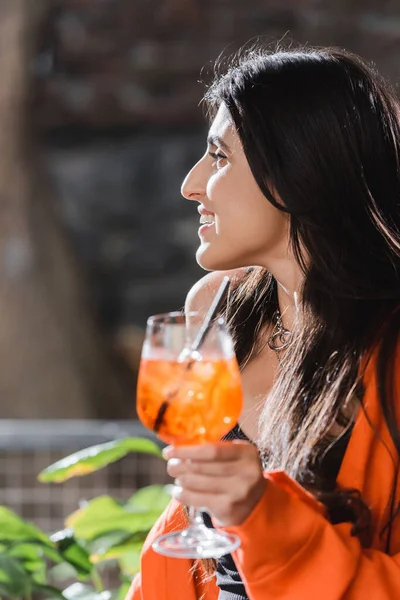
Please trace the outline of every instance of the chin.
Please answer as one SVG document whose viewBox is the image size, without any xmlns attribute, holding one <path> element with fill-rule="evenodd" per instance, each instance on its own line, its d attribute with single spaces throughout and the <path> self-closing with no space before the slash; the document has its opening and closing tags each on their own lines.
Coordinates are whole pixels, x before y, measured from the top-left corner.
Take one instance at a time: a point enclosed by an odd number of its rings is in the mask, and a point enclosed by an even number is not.
<svg viewBox="0 0 400 600">
<path fill-rule="evenodd" d="M 226 254 L 225 256 L 221 253 L 214 250 L 209 246 L 201 245 L 196 253 L 196 261 L 201 268 L 207 271 L 227 271 L 236 269 L 242 267 L 252 266 L 242 259 L 240 257 Z"/>
</svg>

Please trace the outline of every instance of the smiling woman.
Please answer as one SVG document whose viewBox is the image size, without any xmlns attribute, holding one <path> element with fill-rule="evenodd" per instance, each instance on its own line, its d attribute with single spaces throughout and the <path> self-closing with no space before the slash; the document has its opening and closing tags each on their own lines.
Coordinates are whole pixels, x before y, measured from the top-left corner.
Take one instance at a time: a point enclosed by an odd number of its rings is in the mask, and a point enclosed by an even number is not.
<svg viewBox="0 0 400 600">
<path fill-rule="evenodd" d="M 214 221 L 198 229 L 201 243 L 196 256 L 198 262 L 205 270 L 224 270 L 264 263 L 268 256 L 269 261 L 284 259 L 288 252 L 288 236 L 289 220 L 287 215 L 265 201 L 265 197 L 255 181 L 243 150 L 242 144 L 231 116 L 225 104 L 221 104 L 208 135 L 208 146 L 204 155 L 187 176 L 180 191 L 185 198 L 199 202 L 199 214 L 213 217 Z"/>
<path fill-rule="evenodd" d="M 132 584 L 129 600 L 265 600 L 269 599 L 388 600 L 400 597 L 400 486 L 398 481 L 400 458 L 400 345 L 400 105 L 393 91 L 369 65 L 343 50 L 324 48 L 271 53 L 251 51 L 214 82 L 204 97 L 212 115 L 206 152 L 186 177 L 182 187 L 183 196 L 198 203 L 202 223 L 197 261 L 208 273 L 188 294 L 185 310 L 205 310 L 227 271 L 231 279 L 231 293 L 222 309 L 233 337 L 242 376 L 245 405 L 239 421 L 222 442 L 200 446 L 170 447 L 165 451 L 169 474 L 176 478 L 175 498 L 147 539 L 142 556 L 142 573 Z M 157 536 L 184 526 L 183 504 L 206 510 L 205 523 L 241 538 L 240 548 L 214 561 L 172 560 L 155 554 L 151 546 Z"/>
</svg>

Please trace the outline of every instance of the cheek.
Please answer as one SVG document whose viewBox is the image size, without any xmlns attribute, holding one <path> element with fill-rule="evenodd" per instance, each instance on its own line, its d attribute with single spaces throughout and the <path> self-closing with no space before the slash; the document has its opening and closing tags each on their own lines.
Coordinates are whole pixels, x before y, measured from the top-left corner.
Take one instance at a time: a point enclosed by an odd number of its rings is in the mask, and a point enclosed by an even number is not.
<svg viewBox="0 0 400 600">
<path fill-rule="evenodd" d="M 217 214 L 216 223 L 217 234 L 221 234 L 224 240 L 233 236 L 237 242 L 244 237 L 249 245 L 258 244 L 264 240 L 268 243 L 276 242 L 288 235 L 286 215 L 271 205 L 261 192 L 253 179 L 247 172 L 233 173 L 227 169 L 222 172 L 218 172 L 211 176 L 207 185 L 206 192 L 210 202 L 210 208 Z"/>
<path fill-rule="evenodd" d="M 225 238 L 225 234 L 230 238 L 234 237 L 236 242 L 242 246 L 246 246 L 250 248 L 268 248 L 288 241 L 289 233 L 287 216 L 271 205 L 262 195 L 251 198 L 245 196 L 241 198 L 236 195 L 232 203 L 231 209 L 221 214 L 220 225 L 221 232 Z"/>
<path fill-rule="evenodd" d="M 239 223 L 244 216 L 248 215 L 247 207 L 246 209 L 248 189 L 239 178 L 233 176 L 228 169 L 224 172 L 218 172 L 209 179 L 206 191 L 208 197 L 210 201 L 210 209 L 214 211 L 216 215 L 217 232 L 220 233 L 221 228 L 225 233 L 237 223 Z"/>
<path fill-rule="evenodd" d="M 216 211 L 220 200 L 224 195 L 224 187 L 226 187 L 226 178 L 223 178 L 220 174 L 216 173 L 217 174 L 211 176 L 208 180 L 206 188 L 206 195 L 212 203 Z"/>
</svg>

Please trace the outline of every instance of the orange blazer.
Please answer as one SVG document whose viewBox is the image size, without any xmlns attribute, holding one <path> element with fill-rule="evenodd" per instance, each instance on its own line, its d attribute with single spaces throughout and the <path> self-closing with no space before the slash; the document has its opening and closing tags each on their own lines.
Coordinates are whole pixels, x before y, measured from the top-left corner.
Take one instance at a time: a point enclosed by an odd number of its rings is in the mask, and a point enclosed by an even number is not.
<svg viewBox="0 0 400 600">
<path fill-rule="evenodd" d="M 365 408 L 360 410 L 336 481 L 340 487 L 357 488 L 373 512 L 374 537 L 371 548 L 363 548 L 358 539 L 350 535 L 351 525 L 347 523 L 332 525 L 324 515 L 323 507 L 306 491 L 283 472 L 264 473 L 268 482 L 264 496 L 243 524 L 225 529 L 241 536 L 241 547 L 232 554 L 250 600 L 391 600 L 400 599 L 400 513 L 394 521 L 390 556 L 384 552 L 386 537 L 379 534 L 388 520 L 390 499 L 398 458 L 378 403 L 375 371 L 372 360 L 363 379 L 366 389 L 364 400 Z M 218 600 L 218 590 L 214 578 L 206 584 L 202 583 L 202 573 L 190 560 L 169 558 L 156 554 L 150 546 L 157 536 L 184 526 L 181 505 L 174 499 L 149 534 L 142 553 L 141 572 L 134 580 L 126 600 Z M 400 401 L 400 360 L 397 360 L 395 389 Z M 399 485 L 396 494 L 396 507 L 400 500 Z"/>
</svg>

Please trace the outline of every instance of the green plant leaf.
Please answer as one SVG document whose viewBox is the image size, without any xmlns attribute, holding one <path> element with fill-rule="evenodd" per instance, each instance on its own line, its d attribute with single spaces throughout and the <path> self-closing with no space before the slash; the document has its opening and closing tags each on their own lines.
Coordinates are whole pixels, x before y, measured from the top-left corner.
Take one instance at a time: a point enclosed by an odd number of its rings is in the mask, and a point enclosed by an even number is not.
<svg viewBox="0 0 400 600">
<path fill-rule="evenodd" d="M 14 587 L 11 585 L 9 585 L 5 582 L 1 582 L 0 580 L 0 596 L 3 597 L 3 596 L 8 599 L 15 599 L 19 600 L 20 595 L 15 593 Z"/>
<path fill-rule="evenodd" d="M 117 595 L 117 600 L 125 600 L 130 588 L 131 583 L 123 583 L 118 590 Z"/>
<path fill-rule="evenodd" d="M 18 543 L 11 546 L 8 551 L 8 555 L 17 559 L 22 563 L 23 567 L 31 576 L 34 581 L 41 584 L 46 584 L 46 575 L 47 567 L 43 550 L 43 548 L 38 545 L 27 543 Z"/>
<path fill-rule="evenodd" d="M 85 578 L 90 576 L 92 572 L 93 566 L 91 562 L 87 551 L 77 540 L 72 529 L 68 528 L 58 532 L 50 537 L 55 544 L 63 560 L 73 566 L 79 576 Z"/>
<path fill-rule="evenodd" d="M 157 511 L 161 514 L 168 505 L 171 499 L 171 494 L 172 486 L 170 485 L 165 486 L 159 485 L 153 485 L 139 489 L 136 493 L 131 496 L 127 502 L 130 506 L 136 509 L 148 511 L 151 510 Z"/>
<path fill-rule="evenodd" d="M 54 562 L 59 563 L 62 559 L 55 546 L 48 537 L 45 541 L 32 538 L 10 539 L 6 540 L 0 540 L 0 551 L 5 550 L 13 555 L 17 556 L 19 546 L 31 546 L 39 556 L 50 558 Z"/>
<path fill-rule="evenodd" d="M 12 598 L 21 596 L 25 596 L 30 587 L 30 579 L 29 575 L 18 560 L 3 553 L 4 554 L 0 554 L 0 590 L 2 594 L 7 594 L 7 596 Z"/>
<path fill-rule="evenodd" d="M 10 545 L 7 552 L 9 556 L 12 556 L 21 560 L 24 562 L 35 562 L 39 559 L 43 563 L 43 557 L 40 546 L 36 546 L 27 542 L 22 541 Z"/>
<path fill-rule="evenodd" d="M 113 532 L 121 532 L 130 533 L 145 532 L 149 531 L 159 516 L 159 511 L 150 511 L 146 512 L 142 511 L 130 510 L 121 506 L 117 501 L 109 496 L 101 496 L 90 501 L 86 507 L 75 512 L 66 521 L 67 526 L 73 528 L 76 537 L 86 540 L 92 540 L 100 536 Z"/>
<path fill-rule="evenodd" d="M 39 542 L 44 545 L 49 547 L 53 547 L 53 545 L 46 534 L 39 529 L 34 525 L 26 521 L 4 506 L 0 506 L 0 529 L 1 543 L 5 543 L 9 541 L 21 540 L 25 541 L 30 540 L 35 543 Z"/>
<path fill-rule="evenodd" d="M 65 596 L 63 594 L 61 590 L 53 586 L 47 585 L 33 584 L 32 591 L 40 594 L 45 596 L 51 600 L 59 600 L 57 599 L 65 600 Z"/>
<path fill-rule="evenodd" d="M 111 560 L 119 560 L 123 559 L 126 555 L 135 556 L 135 569 L 137 570 L 131 571 L 128 569 L 124 569 L 130 574 L 135 574 L 140 568 L 136 569 L 136 565 L 140 565 L 140 556 L 141 550 L 143 546 L 143 542 L 139 540 L 139 542 L 123 544 L 118 546 L 114 546 L 110 548 L 104 552 L 90 555 L 91 561 L 95 564 L 106 561 Z"/>
<path fill-rule="evenodd" d="M 49 570 L 49 580 L 56 582 L 64 582 L 71 579 L 76 579 L 77 574 L 75 568 L 71 564 L 66 562 L 61 563 L 56 565 Z"/>
<path fill-rule="evenodd" d="M 124 531 L 114 531 L 104 535 L 102 535 L 90 541 L 86 542 L 85 548 L 86 547 L 90 555 L 95 554 L 101 554 L 107 551 L 112 547 L 120 545 L 129 541 L 144 541 L 148 533 L 146 532 L 135 534 Z"/>
<path fill-rule="evenodd" d="M 130 550 L 122 554 L 119 560 L 119 563 L 121 571 L 132 576 L 137 574 L 140 570 L 140 561 L 141 547 L 138 546 L 137 548 L 131 547 Z"/>
<path fill-rule="evenodd" d="M 63 596 L 68 600 L 110 600 L 111 596 L 111 592 L 107 591 L 101 592 L 97 592 L 93 587 L 85 585 L 79 583 L 75 583 L 63 591 Z"/>
<path fill-rule="evenodd" d="M 117 440 L 101 444 L 87 448 L 66 457 L 43 470 L 38 477 L 39 481 L 44 482 L 63 482 L 75 476 L 79 476 L 88 474 L 100 469 L 107 465 L 120 459 L 132 452 L 149 454 L 161 457 L 161 450 L 155 442 L 145 438 L 124 438 Z"/>
</svg>

